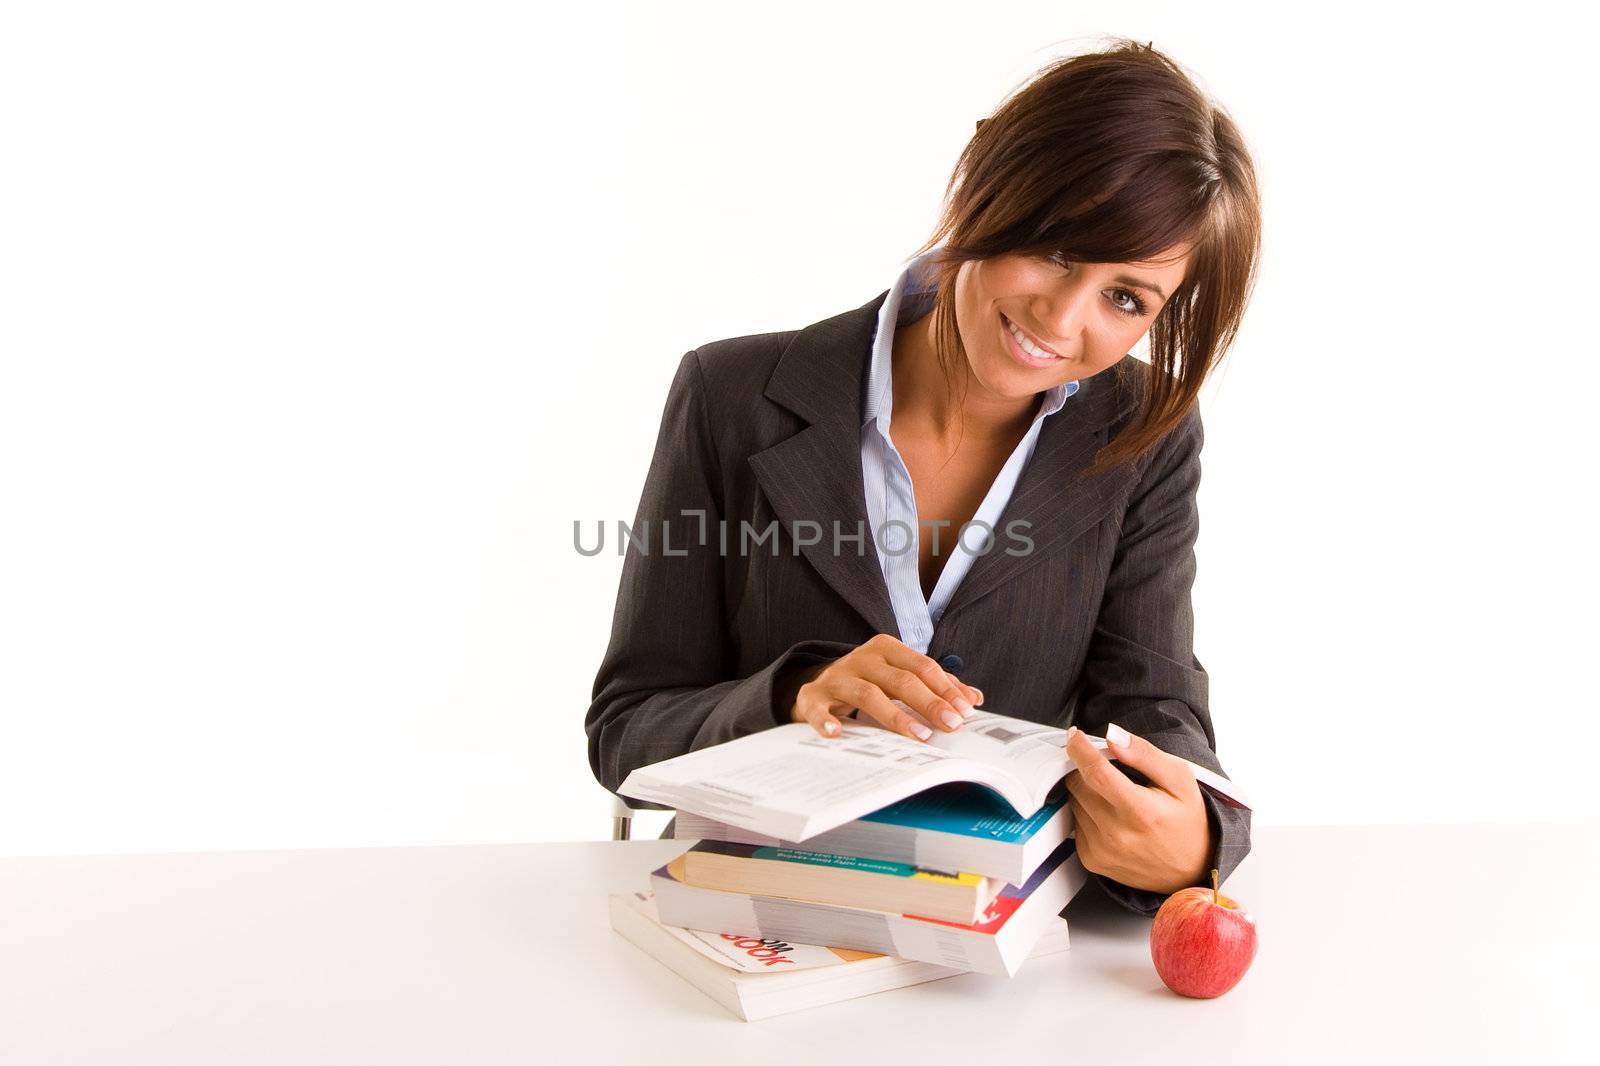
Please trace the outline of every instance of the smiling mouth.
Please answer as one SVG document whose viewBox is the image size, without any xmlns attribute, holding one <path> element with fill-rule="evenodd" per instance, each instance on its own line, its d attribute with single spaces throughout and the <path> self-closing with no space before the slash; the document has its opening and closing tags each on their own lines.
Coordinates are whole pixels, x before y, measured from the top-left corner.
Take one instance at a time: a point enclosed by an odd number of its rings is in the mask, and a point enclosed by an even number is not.
<svg viewBox="0 0 1600 1066">
<path fill-rule="evenodd" d="M 1015 324 L 1001 312 L 1002 322 L 1006 332 L 1024 354 L 1034 360 L 1046 363 L 1063 360 L 1063 356 L 1051 349 L 1045 347 Z"/>
</svg>

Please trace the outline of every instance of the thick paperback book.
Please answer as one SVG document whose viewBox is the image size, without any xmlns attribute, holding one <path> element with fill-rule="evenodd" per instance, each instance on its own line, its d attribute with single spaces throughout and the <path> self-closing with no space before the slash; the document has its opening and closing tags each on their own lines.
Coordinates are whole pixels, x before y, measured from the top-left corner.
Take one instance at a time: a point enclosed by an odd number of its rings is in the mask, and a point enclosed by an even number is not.
<svg viewBox="0 0 1600 1066">
<path fill-rule="evenodd" d="M 942 870 L 866 857 L 847 856 L 787 847 L 774 847 L 706 839 L 698 840 L 683 857 L 684 881 L 696 887 L 885 910 L 904 911 L 967 924 L 977 920 L 1006 883 L 999 879 L 953 870 Z"/>
</svg>

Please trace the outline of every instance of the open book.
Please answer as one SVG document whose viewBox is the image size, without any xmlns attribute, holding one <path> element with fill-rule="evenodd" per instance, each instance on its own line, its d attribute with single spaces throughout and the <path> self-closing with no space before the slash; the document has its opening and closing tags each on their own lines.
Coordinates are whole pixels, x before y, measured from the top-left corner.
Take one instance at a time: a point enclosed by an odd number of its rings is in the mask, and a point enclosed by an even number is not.
<svg viewBox="0 0 1600 1066">
<path fill-rule="evenodd" d="M 1008 803 L 986 787 L 962 781 L 935 786 L 807 839 L 803 846 L 807 851 L 860 857 L 997 877 L 1006 883 L 1021 884 L 1061 842 L 1073 836 L 1074 827 L 1064 784 L 1054 789 L 1043 807 L 1029 818 L 1020 818 Z M 703 839 L 786 848 L 790 843 L 681 809 L 672 821 L 673 835 L 680 839 Z"/>
<path fill-rule="evenodd" d="M 639 768 L 630 773 L 618 790 L 624 796 L 669 806 L 787 841 L 798 843 L 936 785 L 965 780 L 990 788 L 1025 818 L 1043 807 L 1054 785 L 1070 771 L 1064 729 L 978 710 L 955 733 L 935 732 L 928 741 L 917 741 L 880 727 L 845 721 L 839 737 L 821 737 L 808 723 L 785 724 Z M 1249 809 L 1239 790 L 1229 779 L 1189 761 L 1199 783 L 1233 806 Z M 1089 737 L 1096 747 L 1114 759 L 1103 738 Z"/>
</svg>

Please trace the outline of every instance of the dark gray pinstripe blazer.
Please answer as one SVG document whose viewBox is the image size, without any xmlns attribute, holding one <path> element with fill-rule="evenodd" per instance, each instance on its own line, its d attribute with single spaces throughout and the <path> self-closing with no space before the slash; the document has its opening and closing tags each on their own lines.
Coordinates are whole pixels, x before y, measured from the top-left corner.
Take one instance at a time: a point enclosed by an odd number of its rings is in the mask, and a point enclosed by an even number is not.
<svg viewBox="0 0 1600 1066">
<path fill-rule="evenodd" d="M 585 722 L 591 768 L 613 793 L 633 768 L 787 722 L 796 668 L 838 657 L 879 632 L 900 636 L 872 540 L 831 542 L 836 519 L 846 535 L 867 526 L 859 448 L 866 371 L 879 308 L 888 290 L 860 307 L 801 329 L 715 341 L 684 355 L 671 385 L 634 525 L 649 540 L 626 550 L 608 648 L 598 669 Z M 1085 380 L 1060 414 L 1045 421 L 1034 453 L 998 523 L 993 550 L 975 559 L 936 626 L 927 654 L 959 654 L 962 679 L 984 690 L 988 710 L 1102 735 L 1111 722 L 1219 773 L 1205 671 L 1193 653 L 1192 587 L 1202 427 L 1198 409 L 1135 463 L 1075 482 L 1072 478 L 1132 412 L 1150 367 L 1132 356 Z M 1218 847 L 1211 863 L 1225 879 L 1249 850 L 1250 816 L 1203 791 Z M 1095 876 L 1107 891 L 1131 910 L 1151 915 L 1165 897 Z M 1024 555 L 1004 531 L 1011 520 L 1026 519 L 1033 549 Z M 777 537 L 739 551 L 741 520 L 757 535 L 777 520 Z M 825 530 L 819 544 L 808 533 L 807 519 Z M 720 550 L 719 521 L 730 550 Z"/>
</svg>

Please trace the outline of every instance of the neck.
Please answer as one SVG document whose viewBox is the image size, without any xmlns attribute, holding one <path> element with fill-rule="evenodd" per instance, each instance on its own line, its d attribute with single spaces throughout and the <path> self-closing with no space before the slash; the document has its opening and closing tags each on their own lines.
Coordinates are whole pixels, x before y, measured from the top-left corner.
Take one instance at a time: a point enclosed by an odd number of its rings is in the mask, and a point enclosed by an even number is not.
<svg viewBox="0 0 1600 1066">
<path fill-rule="evenodd" d="M 953 451 L 962 443 L 987 444 L 1016 439 L 1025 433 L 1042 401 L 1040 393 L 1020 400 L 993 394 L 972 376 L 966 359 L 961 359 L 948 377 L 939 363 L 934 343 L 934 316 L 931 311 L 914 321 L 896 328 L 892 352 L 893 423 L 930 437 L 946 450 Z"/>
</svg>

